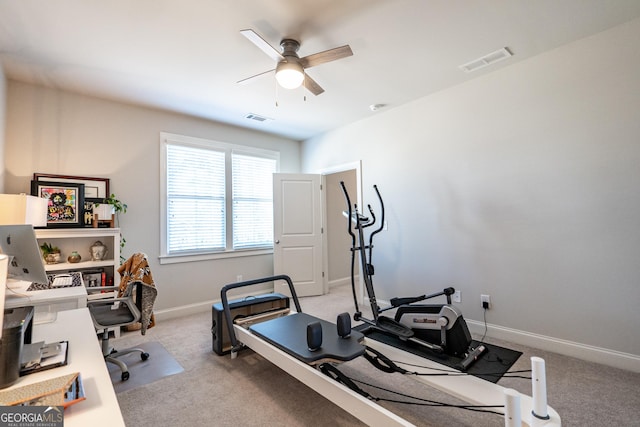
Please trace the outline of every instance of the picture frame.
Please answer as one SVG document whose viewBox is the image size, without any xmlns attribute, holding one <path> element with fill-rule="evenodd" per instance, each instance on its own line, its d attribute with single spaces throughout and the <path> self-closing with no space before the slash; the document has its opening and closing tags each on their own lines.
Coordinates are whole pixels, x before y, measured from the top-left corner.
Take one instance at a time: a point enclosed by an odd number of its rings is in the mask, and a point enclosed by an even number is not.
<svg viewBox="0 0 640 427">
<path fill-rule="evenodd" d="M 83 227 L 91 228 L 93 225 L 94 214 L 93 211 L 94 205 L 99 204 L 104 204 L 104 198 L 90 198 L 92 197 L 86 198 L 85 196 L 83 206 Z"/>
<path fill-rule="evenodd" d="M 47 228 L 64 228 L 83 227 L 84 207 L 84 184 L 78 183 L 70 183 L 39 181 L 31 181 L 31 195 L 47 199 Z"/>
<path fill-rule="evenodd" d="M 33 181 L 40 181 L 76 184 L 84 184 L 84 192 L 83 196 L 85 199 L 89 198 L 104 199 L 109 197 L 110 193 L 110 179 L 106 178 L 90 177 L 63 175 L 37 173 L 33 173 Z"/>
</svg>

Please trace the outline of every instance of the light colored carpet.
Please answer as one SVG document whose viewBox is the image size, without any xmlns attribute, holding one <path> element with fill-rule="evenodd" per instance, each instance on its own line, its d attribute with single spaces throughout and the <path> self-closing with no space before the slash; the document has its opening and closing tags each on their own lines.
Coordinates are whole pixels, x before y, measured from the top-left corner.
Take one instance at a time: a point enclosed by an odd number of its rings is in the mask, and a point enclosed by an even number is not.
<svg viewBox="0 0 640 427">
<path fill-rule="evenodd" d="M 358 420 L 251 351 L 242 351 L 235 361 L 212 353 L 211 311 L 161 322 L 144 336 L 131 332 L 114 341 L 121 348 L 152 341 L 161 342 L 185 371 L 117 395 L 126 424 L 132 426 L 178 425 L 199 426 L 362 426 Z M 545 358 L 547 371 L 548 403 L 560 414 L 564 426 L 637 426 L 640 406 L 640 374 L 613 368 L 494 339 L 486 339 L 491 343 L 524 352 L 511 370 L 529 369 L 531 355 Z M 418 426 L 448 427 L 453 426 L 504 426 L 502 417 L 448 408 L 419 407 L 384 403 L 387 407 Z M 340 366 L 350 376 L 378 382 L 407 393 L 450 403 L 460 402 L 405 376 L 380 373 L 360 358 Z M 332 322 L 340 312 L 354 312 L 350 288 L 332 288 L 329 295 L 300 299 L 303 311 Z M 531 395 L 530 381 L 513 378 L 502 378 L 498 384 Z M 381 395 L 376 389 L 372 394 Z"/>
</svg>

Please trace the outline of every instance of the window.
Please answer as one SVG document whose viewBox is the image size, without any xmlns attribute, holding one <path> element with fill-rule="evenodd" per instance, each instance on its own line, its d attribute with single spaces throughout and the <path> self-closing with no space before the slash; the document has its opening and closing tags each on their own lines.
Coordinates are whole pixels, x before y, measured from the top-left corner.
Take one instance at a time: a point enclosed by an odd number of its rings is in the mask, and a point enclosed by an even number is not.
<svg viewBox="0 0 640 427">
<path fill-rule="evenodd" d="M 276 162 L 271 159 L 267 159 L 251 155 L 232 153 L 233 237 L 233 249 L 240 249 L 265 246 L 273 247 L 273 198 L 272 175 L 276 170 Z"/>
<path fill-rule="evenodd" d="M 272 174 L 278 171 L 279 153 L 272 151 L 165 133 L 161 133 L 162 207 L 162 248 L 161 263 L 187 261 L 233 255 L 253 255 L 256 251 L 273 250 L 273 203 Z"/>
</svg>

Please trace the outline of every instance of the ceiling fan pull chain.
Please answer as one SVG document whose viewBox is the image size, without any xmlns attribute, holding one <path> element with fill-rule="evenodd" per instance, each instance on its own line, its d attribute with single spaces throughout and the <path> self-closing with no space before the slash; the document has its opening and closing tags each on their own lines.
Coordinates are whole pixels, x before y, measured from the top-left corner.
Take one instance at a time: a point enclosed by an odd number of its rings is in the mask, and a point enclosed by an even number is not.
<svg viewBox="0 0 640 427">
<path fill-rule="evenodd" d="M 306 102 L 307 98 L 306 97 L 306 78 L 307 78 L 305 70 L 303 68 L 303 102 Z"/>
</svg>

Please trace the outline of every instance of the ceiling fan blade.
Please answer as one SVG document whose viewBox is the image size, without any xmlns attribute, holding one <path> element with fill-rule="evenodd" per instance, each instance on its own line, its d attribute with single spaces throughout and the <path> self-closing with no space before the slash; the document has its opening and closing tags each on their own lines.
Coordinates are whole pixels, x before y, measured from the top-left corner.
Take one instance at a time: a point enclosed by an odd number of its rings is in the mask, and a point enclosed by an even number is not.
<svg viewBox="0 0 640 427">
<path fill-rule="evenodd" d="M 305 88 L 311 92 L 313 94 L 317 96 L 324 92 L 324 89 L 308 75 L 305 72 L 305 79 L 303 83 Z"/>
<path fill-rule="evenodd" d="M 258 34 L 254 31 L 250 29 L 246 29 L 239 32 L 244 36 L 264 52 L 272 59 L 277 62 L 283 60 L 284 58 L 278 50 L 273 47 L 267 42 Z"/>
<path fill-rule="evenodd" d="M 259 77 L 265 74 L 270 73 L 275 71 L 275 69 L 271 69 L 271 70 L 266 71 L 249 77 L 238 81 L 237 84 L 241 84 L 243 85 L 249 83 L 258 77 Z"/>
<path fill-rule="evenodd" d="M 349 45 L 344 46 L 335 48 L 309 55 L 300 59 L 300 63 L 304 68 L 308 68 L 312 67 L 328 62 L 351 56 L 354 55 Z"/>
</svg>

